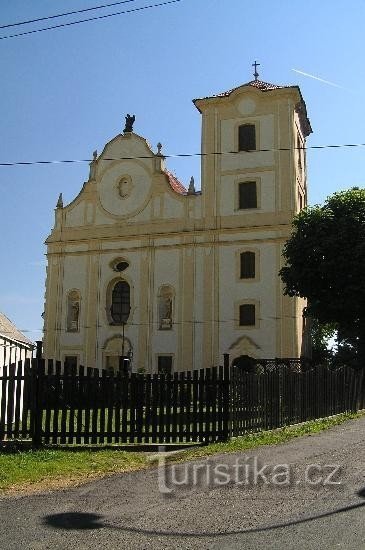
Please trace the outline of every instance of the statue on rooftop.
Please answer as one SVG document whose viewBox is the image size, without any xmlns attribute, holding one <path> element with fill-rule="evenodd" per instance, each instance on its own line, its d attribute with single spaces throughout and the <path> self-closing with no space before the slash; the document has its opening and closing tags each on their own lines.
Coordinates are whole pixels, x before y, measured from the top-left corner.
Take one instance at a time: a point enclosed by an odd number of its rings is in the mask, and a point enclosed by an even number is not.
<svg viewBox="0 0 365 550">
<path fill-rule="evenodd" d="M 96 149 L 93 153 L 93 159 L 89 165 L 90 166 L 89 173 L 89 180 L 95 180 L 97 161 L 97 151 Z"/>
<path fill-rule="evenodd" d="M 124 133 L 128 133 L 133 132 L 133 125 L 135 121 L 135 115 L 133 115 L 127 114 L 125 118 L 125 124 Z"/>
<path fill-rule="evenodd" d="M 188 190 L 188 195 L 191 194 L 195 194 L 196 192 L 195 187 L 195 183 L 194 178 L 192 175 L 191 177 Z"/>
</svg>

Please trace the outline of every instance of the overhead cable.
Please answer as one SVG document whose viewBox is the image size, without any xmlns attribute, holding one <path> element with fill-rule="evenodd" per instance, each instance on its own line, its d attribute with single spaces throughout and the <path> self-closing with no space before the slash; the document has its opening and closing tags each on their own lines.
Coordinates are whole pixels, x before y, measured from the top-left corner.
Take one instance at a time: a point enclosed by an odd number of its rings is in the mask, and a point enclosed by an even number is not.
<svg viewBox="0 0 365 550">
<path fill-rule="evenodd" d="M 268 152 L 281 152 L 297 150 L 314 150 L 329 149 L 365 147 L 365 143 L 359 143 L 357 144 L 344 144 L 322 145 L 303 147 L 279 148 L 261 149 L 246 151 L 223 151 L 204 153 L 183 153 L 163 155 L 155 155 L 156 157 L 167 158 L 179 158 L 204 157 L 225 155 L 250 154 Z M 54 160 L 23 161 L 13 162 L 0 162 L 0 166 L 16 166 L 60 164 L 85 163 L 91 163 L 94 159 L 76 159 Z M 101 161 L 111 161 L 134 160 L 151 159 L 155 157 L 146 155 L 144 156 L 133 156 L 105 158 L 100 158 Z"/>
<path fill-rule="evenodd" d="M 121 1 L 115 2 L 108 4 L 106 4 L 74 11 L 42 17 L 34 19 L 2 25 L 0 25 L 0 29 L 29 24 L 46 20 L 68 16 L 89 11 L 102 9 L 113 6 L 137 1 L 135 0 L 123 0 Z"/>
<path fill-rule="evenodd" d="M 167 0 L 167 1 L 155 4 L 151 4 L 146 6 L 138 7 L 110 14 L 102 15 L 80 20 L 64 23 L 52 26 L 19 33 L 0 37 L 0 40 L 3 40 L 32 34 L 45 31 L 67 27 L 78 24 L 109 18 L 115 16 L 124 14 L 128 14 L 134 12 L 165 6 L 171 4 L 177 3 L 183 0 Z"/>
</svg>

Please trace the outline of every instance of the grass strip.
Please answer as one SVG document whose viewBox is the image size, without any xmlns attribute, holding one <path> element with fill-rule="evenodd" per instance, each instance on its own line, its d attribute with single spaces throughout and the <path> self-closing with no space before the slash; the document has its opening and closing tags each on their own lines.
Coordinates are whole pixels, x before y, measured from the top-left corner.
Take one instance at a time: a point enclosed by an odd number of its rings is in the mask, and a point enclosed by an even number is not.
<svg viewBox="0 0 365 550">
<path fill-rule="evenodd" d="M 226 442 L 210 444 L 204 447 L 199 447 L 176 453 L 166 459 L 172 462 L 197 459 L 210 456 L 216 454 L 233 453 L 268 445 L 276 445 L 284 443 L 294 438 L 318 433 L 347 421 L 358 418 L 364 415 L 365 411 L 355 413 L 342 413 L 335 416 L 309 421 L 296 425 L 279 428 L 274 430 L 257 432 L 238 437 Z"/>
<path fill-rule="evenodd" d="M 29 489 L 40 490 L 78 484 L 94 478 L 101 477 L 112 474 L 149 468 L 155 466 L 146 453 L 108 449 L 95 451 L 91 450 L 62 450 L 44 449 L 19 452 L 14 454 L 0 454 L 0 491 L 4 493 L 9 491 Z M 236 438 L 224 443 L 214 443 L 206 446 L 187 449 L 169 456 L 167 460 L 176 462 L 197 459 L 217 454 L 238 452 L 259 447 L 265 445 L 277 445 L 298 437 L 317 433 L 352 419 L 362 416 L 364 412 L 358 413 L 346 413 L 327 418 L 305 422 L 303 424 L 286 427 L 270 431 L 259 432 Z"/>
<path fill-rule="evenodd" d="M 47 487 L 50 480 L 56 485 L 60 482 L 68 480 L 77 483 L 81 481 L 86 481 L 91 478 L 98 477 L 118 472 L 132 471 L 150 466 L 145 453 L 132 452 L 113 450 L 81 451 L 42 449 L 44 450 L 33 450 L 11 454 L 0 454 L 0 491 L 18 488 L 32 484 L 38 484 L 42 487 Z"/>
</svg>

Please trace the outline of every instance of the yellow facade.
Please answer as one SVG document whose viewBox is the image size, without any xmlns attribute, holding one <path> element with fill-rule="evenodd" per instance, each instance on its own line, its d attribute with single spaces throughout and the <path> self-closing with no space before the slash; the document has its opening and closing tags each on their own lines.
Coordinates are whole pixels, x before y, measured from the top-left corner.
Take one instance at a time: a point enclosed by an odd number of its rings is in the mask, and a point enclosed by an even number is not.
<svg viewBox="0 0 365 550">
<path fill-rule="evenodd" d="M 222 353 L 229 353 L 232 360 L 243 355 L 259 358 L 298 357 L 302 354 L 302 301 L 284 296 L 278 272 L 282 264 L 281 250 L 290 233 L 293 215 L 306 203 L 305 139 L 311 131 L 304 102 L 298 87 L 278 87 L 256 80 L 218 96 L 193 100 L 202 115 L 202 158 L 201 191 L 186 190 L 167 169 L 159 147 L 155 153 L 145 139 L 128 130 L 112 139 L 91 164 L 89 179 L 73 202 L 66 206 L 59 200 L 55 215 L 55 225 L 48 239 L 44 348 L 45 356 L 61 360 L 70 357 L 84 366 L 118 368 L 120 356 L 133 355 L 133 370 L 144 369 L 148 372 L 156 372 L 159 366 L 172 365 L 173 372 L 222 364 Z M 254 150 L 240 150 L 247 135 L 255 136 Z M 251 273 L 245 273 L 245 260 L 251 261 Z M 124 306 L 129 310 L 124 321 L 119 313 Z"/>
</svg>

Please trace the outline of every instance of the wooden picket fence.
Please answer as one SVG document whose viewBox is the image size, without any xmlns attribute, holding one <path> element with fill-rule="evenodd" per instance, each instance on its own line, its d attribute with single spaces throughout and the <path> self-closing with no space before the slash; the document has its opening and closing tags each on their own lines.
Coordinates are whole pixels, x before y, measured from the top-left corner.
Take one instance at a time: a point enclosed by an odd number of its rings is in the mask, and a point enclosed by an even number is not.
<svg viewBox="0 0 365 550">
<path fill-rule="evenodd" d="M 0 409 L 4 414 L 0 413 L 0 440 L 6 438 L 31 438 L 35 445 L 46 444 L 81 444 L 172 443 L 205 442 L 225 440 L 229 437 L 230 403 L 229 398 L 229 368 L 219 367 L 197 371 L 177 373 L 172 376 L 161 374 L 150 375 L 113 373 L 108 371 L 81 367 L 73 369 L 57 362 L 34 359 L 5 369 L 1 379 L 3 388 Z"/>
<path fill-rule="evenodd" d="M 345 368 L 333 371 L 320 367 L 303 372 L 285 363 L 268 366 L 254 373 L 247 373 L 237 368 L 230 368 L 227 360 L 224 366 L 166 375 L 162 374 L 119 374 L 82 367 L 74 370 L 58 362 L 33 359 L 4 368 L 0 376 L 0 440 L 31 439 L 34 445 L 143 444 L 153 443 L 157 444 L 224 441 L 232 437 L 260 430 L 270 429 L 343 412 L 357 410 L 365 405 L 363 372 Z"/>
<path fill-rule="evenodd" d="M 231 432 L 233 436 L 237 436 L 256 431 L 273 429 L 306 421 L 338 414 L 344 412 L 354 412 L 365 407 L 365 392 L 363 371 L 356 371 L 350 368 L 343 368 L 334 371 L 321 366 L 305 371 L 294 371 L 282 364 L 279 368 L 274 368 L 258 374 L 246 373 L 234 368 L 232 374 L 231 387 L 232 413 Z"/>
</svg>

